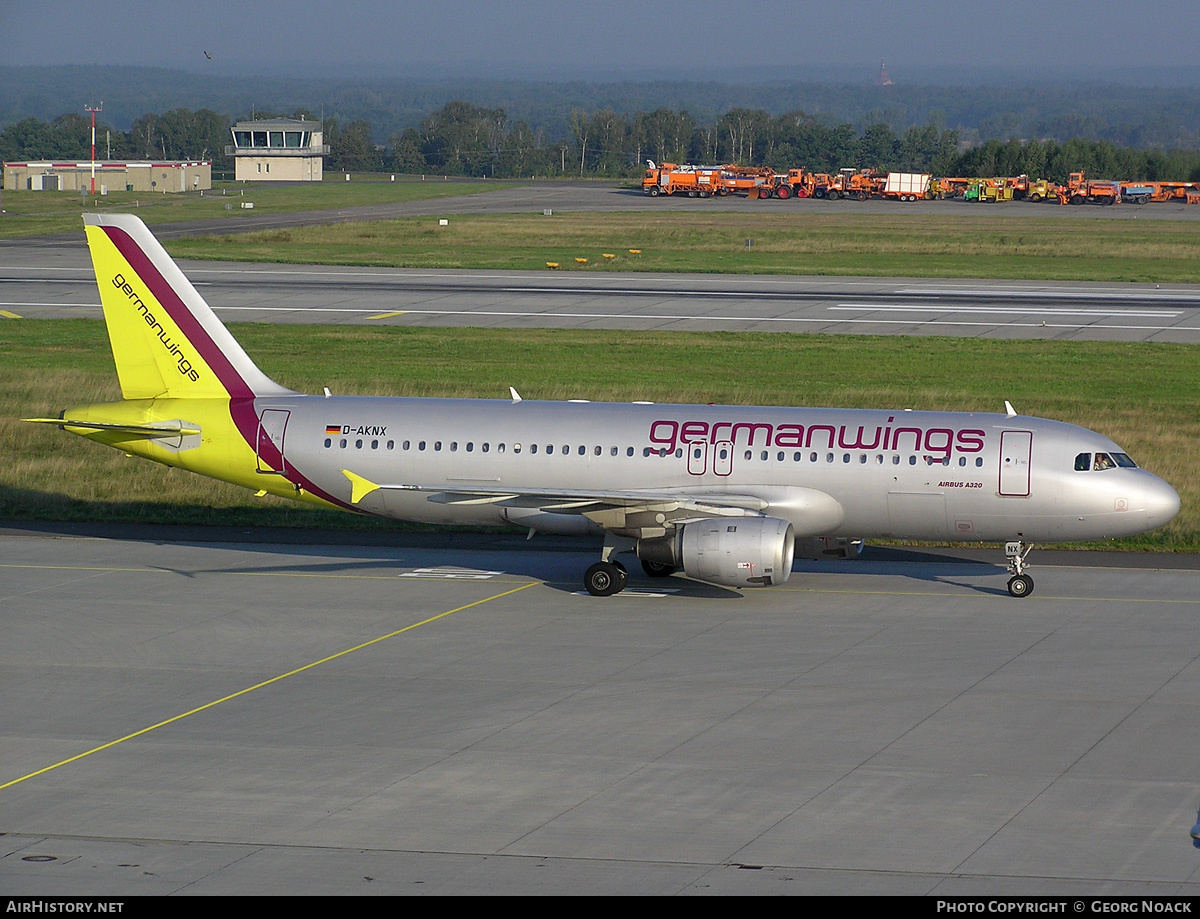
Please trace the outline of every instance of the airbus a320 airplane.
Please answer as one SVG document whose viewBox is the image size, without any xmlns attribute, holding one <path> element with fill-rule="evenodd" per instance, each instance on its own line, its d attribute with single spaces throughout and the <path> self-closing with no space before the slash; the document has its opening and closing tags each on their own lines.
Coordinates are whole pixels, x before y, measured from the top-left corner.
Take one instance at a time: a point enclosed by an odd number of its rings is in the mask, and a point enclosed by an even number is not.
<svg viewBox="0 0 1200 919">
<path fill-rule="evenodd" d="M 765 407 L 522 401 L 516 392 L 501 400 L 318 396 L 295 393 L 273 382 L 258 369 L 141 221 L 132 215 L 85 216 L 84 221 L 124 401 L 71 408 L 54 419 L 33 419 L 146 458 L 275 495 L 393 519 L 448 524 L 517 525 L 541 533 L 604 535 L 601 557 L 583 576 L 588 592 L 602 597 L 622 590 L 628 575 L 617 555 L 633 551 L 650 576 L 676 573 L 730 587 L 769 586 L 787 582 L 795 555 L 855 555 L 866 537 L 1005 542 L 1013 597 L 1031 594 L 1026 558 L 1034 541 L 1091 540 L 1135 534 L 1164 525 L 1179 512 L 1179 496 L 1167 483 L 1139 467 L 1110 439 L 1080 427 L 1015 414 L 993 414 Z"/>
</svg>

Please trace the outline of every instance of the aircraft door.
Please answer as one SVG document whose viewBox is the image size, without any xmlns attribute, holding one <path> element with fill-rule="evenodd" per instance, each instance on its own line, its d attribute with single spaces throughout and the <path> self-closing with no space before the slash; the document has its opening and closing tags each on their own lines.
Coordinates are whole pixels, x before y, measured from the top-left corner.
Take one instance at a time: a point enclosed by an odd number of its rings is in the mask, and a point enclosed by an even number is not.
<svg viewBox="0 0 1200 919">
<path fill-rule="evenodd" d="M 1030 480 L 1032 432 L 1026 431 L 1001 431 L 1000 452 L 999 491 L 1000 496 L 1028 497 L 1030 493 Z"/>
<path fill-rule="evenodd" d="M 284 451 L 284 441 L 286 428 L 290 415 L 289 410 L 265 409 L 260 417 L 256 445 L 257 471 L 264 474 L 279 474 L 286 475 L 288 471 Z"/>
<path fill-rule="evenodd" d="M 720 476 L 729 476 L 732 471 L 734 448 L 732 442 L 725 441 L 712 444 L 712 472 Z"/>
<path fill-rule="evenodd" d="M 708 442 L 693 442 L 686 445 L 687 453 L 687 472 L 692 475 L 702 475 L 707 471 L 708 455 Z"/>
</svg>

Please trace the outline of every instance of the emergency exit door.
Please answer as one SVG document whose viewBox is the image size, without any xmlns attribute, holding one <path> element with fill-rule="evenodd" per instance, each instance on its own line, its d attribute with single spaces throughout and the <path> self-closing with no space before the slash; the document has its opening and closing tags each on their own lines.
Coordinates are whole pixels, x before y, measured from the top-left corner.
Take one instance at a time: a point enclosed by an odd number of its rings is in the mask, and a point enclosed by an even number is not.
<svg viewBox="0 0 1200 919">
<path fill-rule="evenodd" d="M 277 474 L 286 475 L 288 471 L 286 464 L 284 448 L 286 427 L 290 414 L 288 410 L 266 409 L 261 414 L 256 442 L 257 472 L 265 474 Z"/>
</svg>

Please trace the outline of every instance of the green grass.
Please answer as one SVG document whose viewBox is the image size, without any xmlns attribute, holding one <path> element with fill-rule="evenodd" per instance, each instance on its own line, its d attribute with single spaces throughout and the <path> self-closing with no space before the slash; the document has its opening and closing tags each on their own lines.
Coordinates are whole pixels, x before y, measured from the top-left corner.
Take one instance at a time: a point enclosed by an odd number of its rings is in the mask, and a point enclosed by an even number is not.
<svg viewBox="0 0 1200 919">
<path fill-rule="evenodd" d="M 147 225 L 217 219 L 233 222 L 258 213 L 288 213 L 407 202 L 465 195 L 509 187 L 512 183 L 455 180 L 446 182 L 439 176 L 422 181 L 420 177 L 400 176 L 393 183 L 387 175 L 367 174 L 353 176 L 348 183 L 340 173 L 320 183 L 297 183 L 292 185 L 227 182 L 215 183 L 213 190 L 176 194 L 112 191 L 107 195 L 96 197 L 64 192 L 3 191 L 2 197 L 5 214 L 0 220 L 0 239 L 64 233 L 82 233 L 80 215 L 83 211 L 136 213 Z M 242 209 L 242 202 L 253 202 L 254 209 Z"/>
<path fill-rule="evenodd" d="M 234 324 L 230 329 L 265 372 L 291 388 L 316 393 L 326 384 L 337 394 L 437 395 L 505 398 L 512 384 L 528 399 L 634 400 L 1000 411 L 1006 398 L 1021 412 L 1080 424 L 1111 436 L 1144 466 L 1169 480 L 1181 494 L 1184 509 L 1166 530 L 1108 545 L 1181 551 L 1200 549 L 1200 346 L 1172 344 L 724 333 L 449 329 L 394 327 Z M 362 518 L 308 509 L 274 499 L 254 499 L 248 491 L 142 461 L 48 427 L 20 424 L 19 417 L 54 415 L 67 406 L 119 398 L 104 326 L 99 320 L 0 321 L 0 518 L 332 526 L 380 526 Z M 171 497 L 150 501 L 147 494 Z"/>
<path fill-rule="evenodd" d="M 985 219 L 950 215 L 766 213 L 651 213 L 642 212 L 539 215 L 461 215 L 442 228 L 433 217 L 352 223 L 173 241 L 166 246 L 176 257 L 397 267 L 547 270 L 546 262 L 557 262 L 562 270 L 700 272 L 908 277 L 938 277 L 1125 282 L 1200 283 L 1200 222 L 1155 220 L 1121 221 L 990 215 Z"/>
</svg>

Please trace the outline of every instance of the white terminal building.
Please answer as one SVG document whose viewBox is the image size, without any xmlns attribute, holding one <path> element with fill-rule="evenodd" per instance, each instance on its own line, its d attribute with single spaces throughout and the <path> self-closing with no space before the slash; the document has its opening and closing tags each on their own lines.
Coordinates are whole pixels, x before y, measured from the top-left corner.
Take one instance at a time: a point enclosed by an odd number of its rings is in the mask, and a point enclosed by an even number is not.
<svg viewBox="0 0 1200 919">
<path fill-rule="evenodd" d="M 234 144 L 226 147 L 225 153 L 235 158 L 235 179 L 240 180 L 283 181 L 322 181 L 322 156 L 329 152 L 329 147 L 323 144 L 321 123 L 317 121 L 286 119 L 237 122 L 232 129 Z"/>
</svg>

